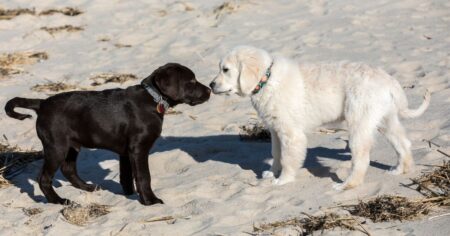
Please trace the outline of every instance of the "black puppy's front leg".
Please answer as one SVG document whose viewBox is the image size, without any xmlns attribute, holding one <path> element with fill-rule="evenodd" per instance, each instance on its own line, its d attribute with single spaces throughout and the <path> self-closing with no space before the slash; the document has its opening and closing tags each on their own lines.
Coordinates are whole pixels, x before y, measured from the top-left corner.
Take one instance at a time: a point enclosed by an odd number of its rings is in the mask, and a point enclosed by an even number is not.
<svg viewBox="0 0 450 236">
<path fill-rule="evenodd" d="M 123 189 L 124 194 L 126 195 L 130 195 L 134 193 L 133 181 L 133 177 L 131 163 L 129 158 L 130 157 L 121 155 L 120 158 L 120 183 Z"/>
<path fill-rule="evenodd" d="M 148 162 L 148 149 L 142 149 L 140 150 L 135 150 L 131 152 L 129 156 L 130 158 L 131 164 L 133 171 L 133 175 L 135 179 L 137 191 L 139 194 L 140 202 L 144 205 L 151 205 L 159 203 L 163 204 L 162 200 L 156 197 L 151 188 L 151 179 L 149 167 Z"/>
</svg>

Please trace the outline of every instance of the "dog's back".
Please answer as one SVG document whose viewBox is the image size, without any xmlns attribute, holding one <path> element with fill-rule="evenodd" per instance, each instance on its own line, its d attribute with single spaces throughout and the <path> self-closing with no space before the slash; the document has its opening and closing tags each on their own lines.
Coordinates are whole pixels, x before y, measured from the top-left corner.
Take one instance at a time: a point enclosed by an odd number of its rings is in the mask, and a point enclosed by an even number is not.
<svg viewBox="0 0 450 236">
<path fill-rule="evenodd" d="M 126 89 L 113 89 L 101 91 L 77 91 L 58 94 L 42 101 L 38 115 L 36 126 L 38 134 L 40 138 L 63 138 L 68 139 L 75 147 L 102 148 L 111 149 L 119 153 L 125 152 L 125 145 L 128 134 L 139 133 L 139 130 L 151 124 L 154 128 L 154 132 L 160 135 L 162 124 L 162 117 L 147 109 L 142 109 L 144 102 L 141 98 L 135 95 L 137 91 L 137 87 L 133 86 Z M 130 122 L 131 119 L 138 122 Z"/>
</svg>

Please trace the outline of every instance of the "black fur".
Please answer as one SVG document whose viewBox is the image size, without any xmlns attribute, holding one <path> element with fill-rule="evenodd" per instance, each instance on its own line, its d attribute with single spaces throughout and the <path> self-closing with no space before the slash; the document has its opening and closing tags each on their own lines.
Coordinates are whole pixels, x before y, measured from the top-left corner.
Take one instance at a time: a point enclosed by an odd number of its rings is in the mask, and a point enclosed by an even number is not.
<svg viewBox="0 0 450 236">
<path fill-rule="evenodd" d="M 35 110 L 37 114 L 36 130 L 44 148 L 44 164 L 38 181 L 41 189 L 49 203 L 69 204 L 69 200 L 58 197 L 52 186 L 52 180 L 56 171 L 60 168 L 62 173 L 71 183 L 75 187 L 88 191 L 94 191 L 98 186 L 88 184 L 79 177 L 76 170 L 76 161 L 78 153 L 81 147 L 107 149 L 120 154 L 120 180 L 124 193 L 128 195 L 134 193 L 133 182 L 134 177 L 141 204 L 150 205 L 164 202 L 155 196 L 151 188 L 151 180 L 148 162 L 148 154 L 155 140 L 160 136 L 163 120 L 163 114 L 158 113 L 152 96 L 146 91 L 142 85 L 136 85 L 123 89 L 114 89 L 99 91 L 77 91 L 58 94 L 44 100 L 38 99 L 14 98 L 7 102 L 5 109 L 8 116 L 22 120 L 32 116 L 15 112 L 14 107 L 21 107 Z M 181 103 L 193 105 L 199 104 L 208 100 L 210 95 L 210 89 L 197 81 L 193 72 L 186 67 L 175 63 L 169 63 L 157 69 L 141 83 L 152 84 L 166 98 L 171 107 Z"/>
</svg>

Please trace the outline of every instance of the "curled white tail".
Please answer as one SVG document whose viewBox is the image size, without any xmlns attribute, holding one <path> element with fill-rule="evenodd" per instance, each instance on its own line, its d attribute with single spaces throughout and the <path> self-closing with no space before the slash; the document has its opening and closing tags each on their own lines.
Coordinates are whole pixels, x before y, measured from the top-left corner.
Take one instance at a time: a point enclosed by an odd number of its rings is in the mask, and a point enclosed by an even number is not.
<svg viewBox="0 0 450 236">
<path fill-rule="evenodd" d="M 416 109 L 409 109 L 407 105 L 407 102 L 405 107 L 399 107 L 399 113 L 401 117 L 406 118 L 412 118 L 417 117 L 423 114 L 428 107 L 430 103 L 431 98 L 431 94 L 429 90 L 426 90 L 426 91 L 423 97 L 424 99 L 421 105 Z"/>
</svg>

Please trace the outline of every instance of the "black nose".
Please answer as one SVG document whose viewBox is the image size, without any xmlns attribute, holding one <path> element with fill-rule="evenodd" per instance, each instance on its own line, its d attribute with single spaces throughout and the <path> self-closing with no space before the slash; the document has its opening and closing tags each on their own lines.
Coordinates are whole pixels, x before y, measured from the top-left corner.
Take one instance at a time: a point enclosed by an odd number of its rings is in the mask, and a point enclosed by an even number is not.
<svg viewBox="0 0 450 236">
<path fill-rule="evenodd" d="M 214 81 L 212 82 L 211 82 L 209 86 L 210 86 L 211 89 L 213 89 L 213 87 L 214 87 L 216 83 Z"/>
</svg>

